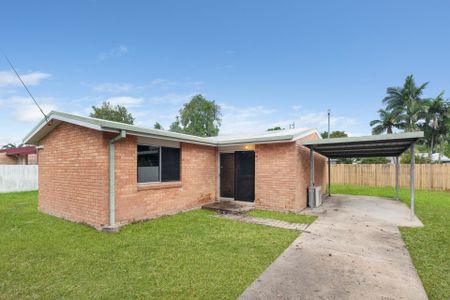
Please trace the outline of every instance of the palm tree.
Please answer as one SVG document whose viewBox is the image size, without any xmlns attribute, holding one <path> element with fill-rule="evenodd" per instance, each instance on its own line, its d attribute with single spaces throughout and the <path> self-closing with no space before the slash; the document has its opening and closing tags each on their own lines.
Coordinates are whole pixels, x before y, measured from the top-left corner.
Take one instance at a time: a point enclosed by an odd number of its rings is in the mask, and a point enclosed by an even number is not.
<svg viewBox="0 0 450 300">
<path fill-rule="evenodd" d="M 418 87 L 416 85 L 412 74 L 406 77 L 403 87 L 391 87 L 387 88 L 387 96 L 382 100 L 387 106 L 387 110 L 399 111 L 403 112 L 405 116 L 404 125 L 406 131 L 413 131 L 417 129 L 417 122 L 425 116 L 426 112 L 424 102 L 421 98 L 424 90 L 428 84 L 428 82 L 424 83 Z"/>
<path fill-rule="evenodd" d="M 435 147 L 438 143 L 442 145 L 445 141 L 445 139 L 448 135 L 450 130 L 448 124 L 450 117 L 450 103 L 444 100 L 444 91 L 434 98 L 426 100 L 427 110 L 427 114 L 425 118 L 425 121 L 421 127 L 425 133 L 425 137 L 429 148 L 429 156 L 430 160 Z"/>
<path fill-rule="evenodd" d="M 371 121 L 369 126 L 373 127 L 372 129 L 372 134 L 376 135 L 377 134 L 381 134 L 385 132 L 388 134 L 392 134 L 394 128 L 402 128 L 403 124 L 404 116 L 400 110 L 388 110 L 380 109 L 378 111 L 379 115 L 379 119 Z"/>
</svg>

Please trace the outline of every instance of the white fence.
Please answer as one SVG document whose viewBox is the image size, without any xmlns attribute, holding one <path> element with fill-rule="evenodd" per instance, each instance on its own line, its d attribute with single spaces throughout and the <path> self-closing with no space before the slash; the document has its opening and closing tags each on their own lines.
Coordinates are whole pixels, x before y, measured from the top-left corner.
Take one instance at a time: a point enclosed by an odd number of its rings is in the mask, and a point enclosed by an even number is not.
<svg viewBox="0 0 450 300">
<path fill-rule="evenodd" d="M 11 192 L 30 191 L 38 189 L 38 165 L 0 165 L 0 193 L 5 192 Z"/>
</svg>

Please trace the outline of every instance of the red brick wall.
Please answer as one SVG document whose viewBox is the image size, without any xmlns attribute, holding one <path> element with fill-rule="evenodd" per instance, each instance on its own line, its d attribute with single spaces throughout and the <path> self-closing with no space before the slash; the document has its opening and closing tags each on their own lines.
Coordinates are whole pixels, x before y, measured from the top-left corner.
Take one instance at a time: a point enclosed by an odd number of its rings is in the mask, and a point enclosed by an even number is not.
<svg viewBox="0 0 450 300">
<path fill-rule="evenodd" d="M 39 151 L 39 209 L 44 212 L 65 218 L 72 221 L 86 223 L 98 228 L 108 224 L 108 141 L 115 135 L 63 123 L 43 139 L 40 144 L 45 147 Z M 137 184 L 137 137 L 127 136 L 127 138 L 116 143 L 116 222 L 124 224 L 132 221 L 147 219 L 194 208 L 217 199 L 217 148 L 183 143 L 181 145 L 181 181 L 168 183 Z M 306 207 L 306 190 L 309 180 L 309 151 L 298 142 L 256 145 L 255 149 L 256 155 L 255 206 L 263 208 L 298 211 Z M 316 184 L 325 185 L 325 158 L 316 154 Z M 313 134 L 303 140 L 317 138 Z"/>
<path fill-rule="evenodd" d="M 295 196 L 296 174 L 296 168 L 295 159 L 296 161 L 295 145 L 294 141 L 289 143 L 265 144 L 255 145 L 255 206 L 261 208 L 284 210 L 296 210 Z"/>
<path fill-rule="evenodd" d="M 302 146 L 302 142 L 309 140 L 316 140 L 320 138 L 315 134 L 311 134 L 304 138 L 299 140 L 296 142 L 297 154 L 297 158 L 296 162 L 297 166 L 297 179 L 299 183 L 296 187 L 296 197 L 298 205 L 302 209 L 307 206 L 307 189 L 309 185 L 310 175 L 310 152 L 309 148 Z M 325 193 L 327 174 L 326 170 L 327 170 L 326 158 L 321 155 L 317 153 L 314 153 L 314 172 L 315 170 L 314 182 L 316 186 L 321 186 L 322 192 Z"/>
<path fill-rule="evenodd" d="M 40 144 L 44 146 L 44 150 L 39 150 L 39 178 L 40 182 L 39 199 L 39 209 L 44 212 L 77 222 L 86 223 L 98 228 L 108 224 L 108 143 L 113 134 L 106 134 L 74 125 L 63 123 L 42 140 Z M 217 148 L 202 146 L 190 144 L 182 144 L 181 182 L 148 185 L 139 187 L 137 183 L 137 160 L 136 137 L 130 136 L 116 144 L 116 222 L 123 223 L 150 218 L 193 208 L 216 200 Z"/>
<path fill-rule="evenodd" d="M 309 184 L 309 149 L 301 145 L 303 141 L 314 139 L 318 138 L 316 134 L 312 134 L 296 142 L 256 145 L 255 150 L 256 157 L 255 164 L 255 207 L 262 208 L 279 210 L 298 211 L 306 207 L 307 188 Z M 319 154 L 315 154 L 315 179 L 316 185 L 321 185 L 324 189 L 326 180 L 326 159 Z"/>
<path fill-rule="evenodd" d="M 121 223 L 126 223 L 137 220 L 141 220 L 191 209 L 216 200 L 217 182 L 217 149 L 212 147 L 181 143 L 181 181 L 177 182 L 142 184 L 137 185 L 137 143 L 135 137 L 129 137 L 116 144 L 116 222 Z"/>
<path fill-rule="evenodd" d="M 7 153 L 0 153 L 0 165 L 16 165 L 17 163 L 17 158 L 14 156 L 9 156 L 5 154 Z"/>
<path fill-rule="evenodd" d="M 100 132 L 74 125 L 63 123 L 55 129 L 40 142 L 44 149 L 39 150 L 39 209 L 44 212 L 65 218 L 72 221 L 86 223 L 98 228 L 108 222 L 107 214 L 108 210 L 108 180 L 107 147 Z"/>
<path fill-rule="evenodd" d="M 27 160 L 28 160 L 27 163 L 29 165 L 34 165 L 38 164 L 38 159 L 37 154 L 29 154 Z"/>
</svg>

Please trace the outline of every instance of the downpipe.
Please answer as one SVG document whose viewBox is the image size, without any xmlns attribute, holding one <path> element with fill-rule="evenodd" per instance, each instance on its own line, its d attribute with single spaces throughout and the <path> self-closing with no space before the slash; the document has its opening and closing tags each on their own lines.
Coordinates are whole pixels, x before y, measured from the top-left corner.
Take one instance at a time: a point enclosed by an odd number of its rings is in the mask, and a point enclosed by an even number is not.
<svg viewBox="0 0 450 300">
<path fill-rule="evenodd" d="M 121 129 L 120 133 L 109 141 L 109 158 L 108 156 L 109 162 L 109 225 L 107 229 L 114 230 L 116 226 L 115 217 L 115 143 L 125 138 L 126 136 L 126 131 Z"/>
</svg>

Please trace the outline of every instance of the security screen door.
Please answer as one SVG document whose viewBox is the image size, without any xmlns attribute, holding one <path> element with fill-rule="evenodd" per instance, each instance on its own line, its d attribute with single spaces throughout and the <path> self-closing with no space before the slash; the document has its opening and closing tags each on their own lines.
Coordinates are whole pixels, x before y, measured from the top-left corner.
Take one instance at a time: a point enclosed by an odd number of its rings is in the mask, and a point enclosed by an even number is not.
<svg viewBox="0 0 450 300">
<path fill-rule="evenodd" d="M 236 151 L 235 154 L 235 200 L 254 202 L 255 182 L 255 151 Z"/>
<path fill-rule="evenodd" d="M 220 153 L 220 196 L 226 198 L 232 198 L 236 200 L 254 202 L 255 180 L 255 151 L 237 151 L 233 153 Z"/>
</svg>

